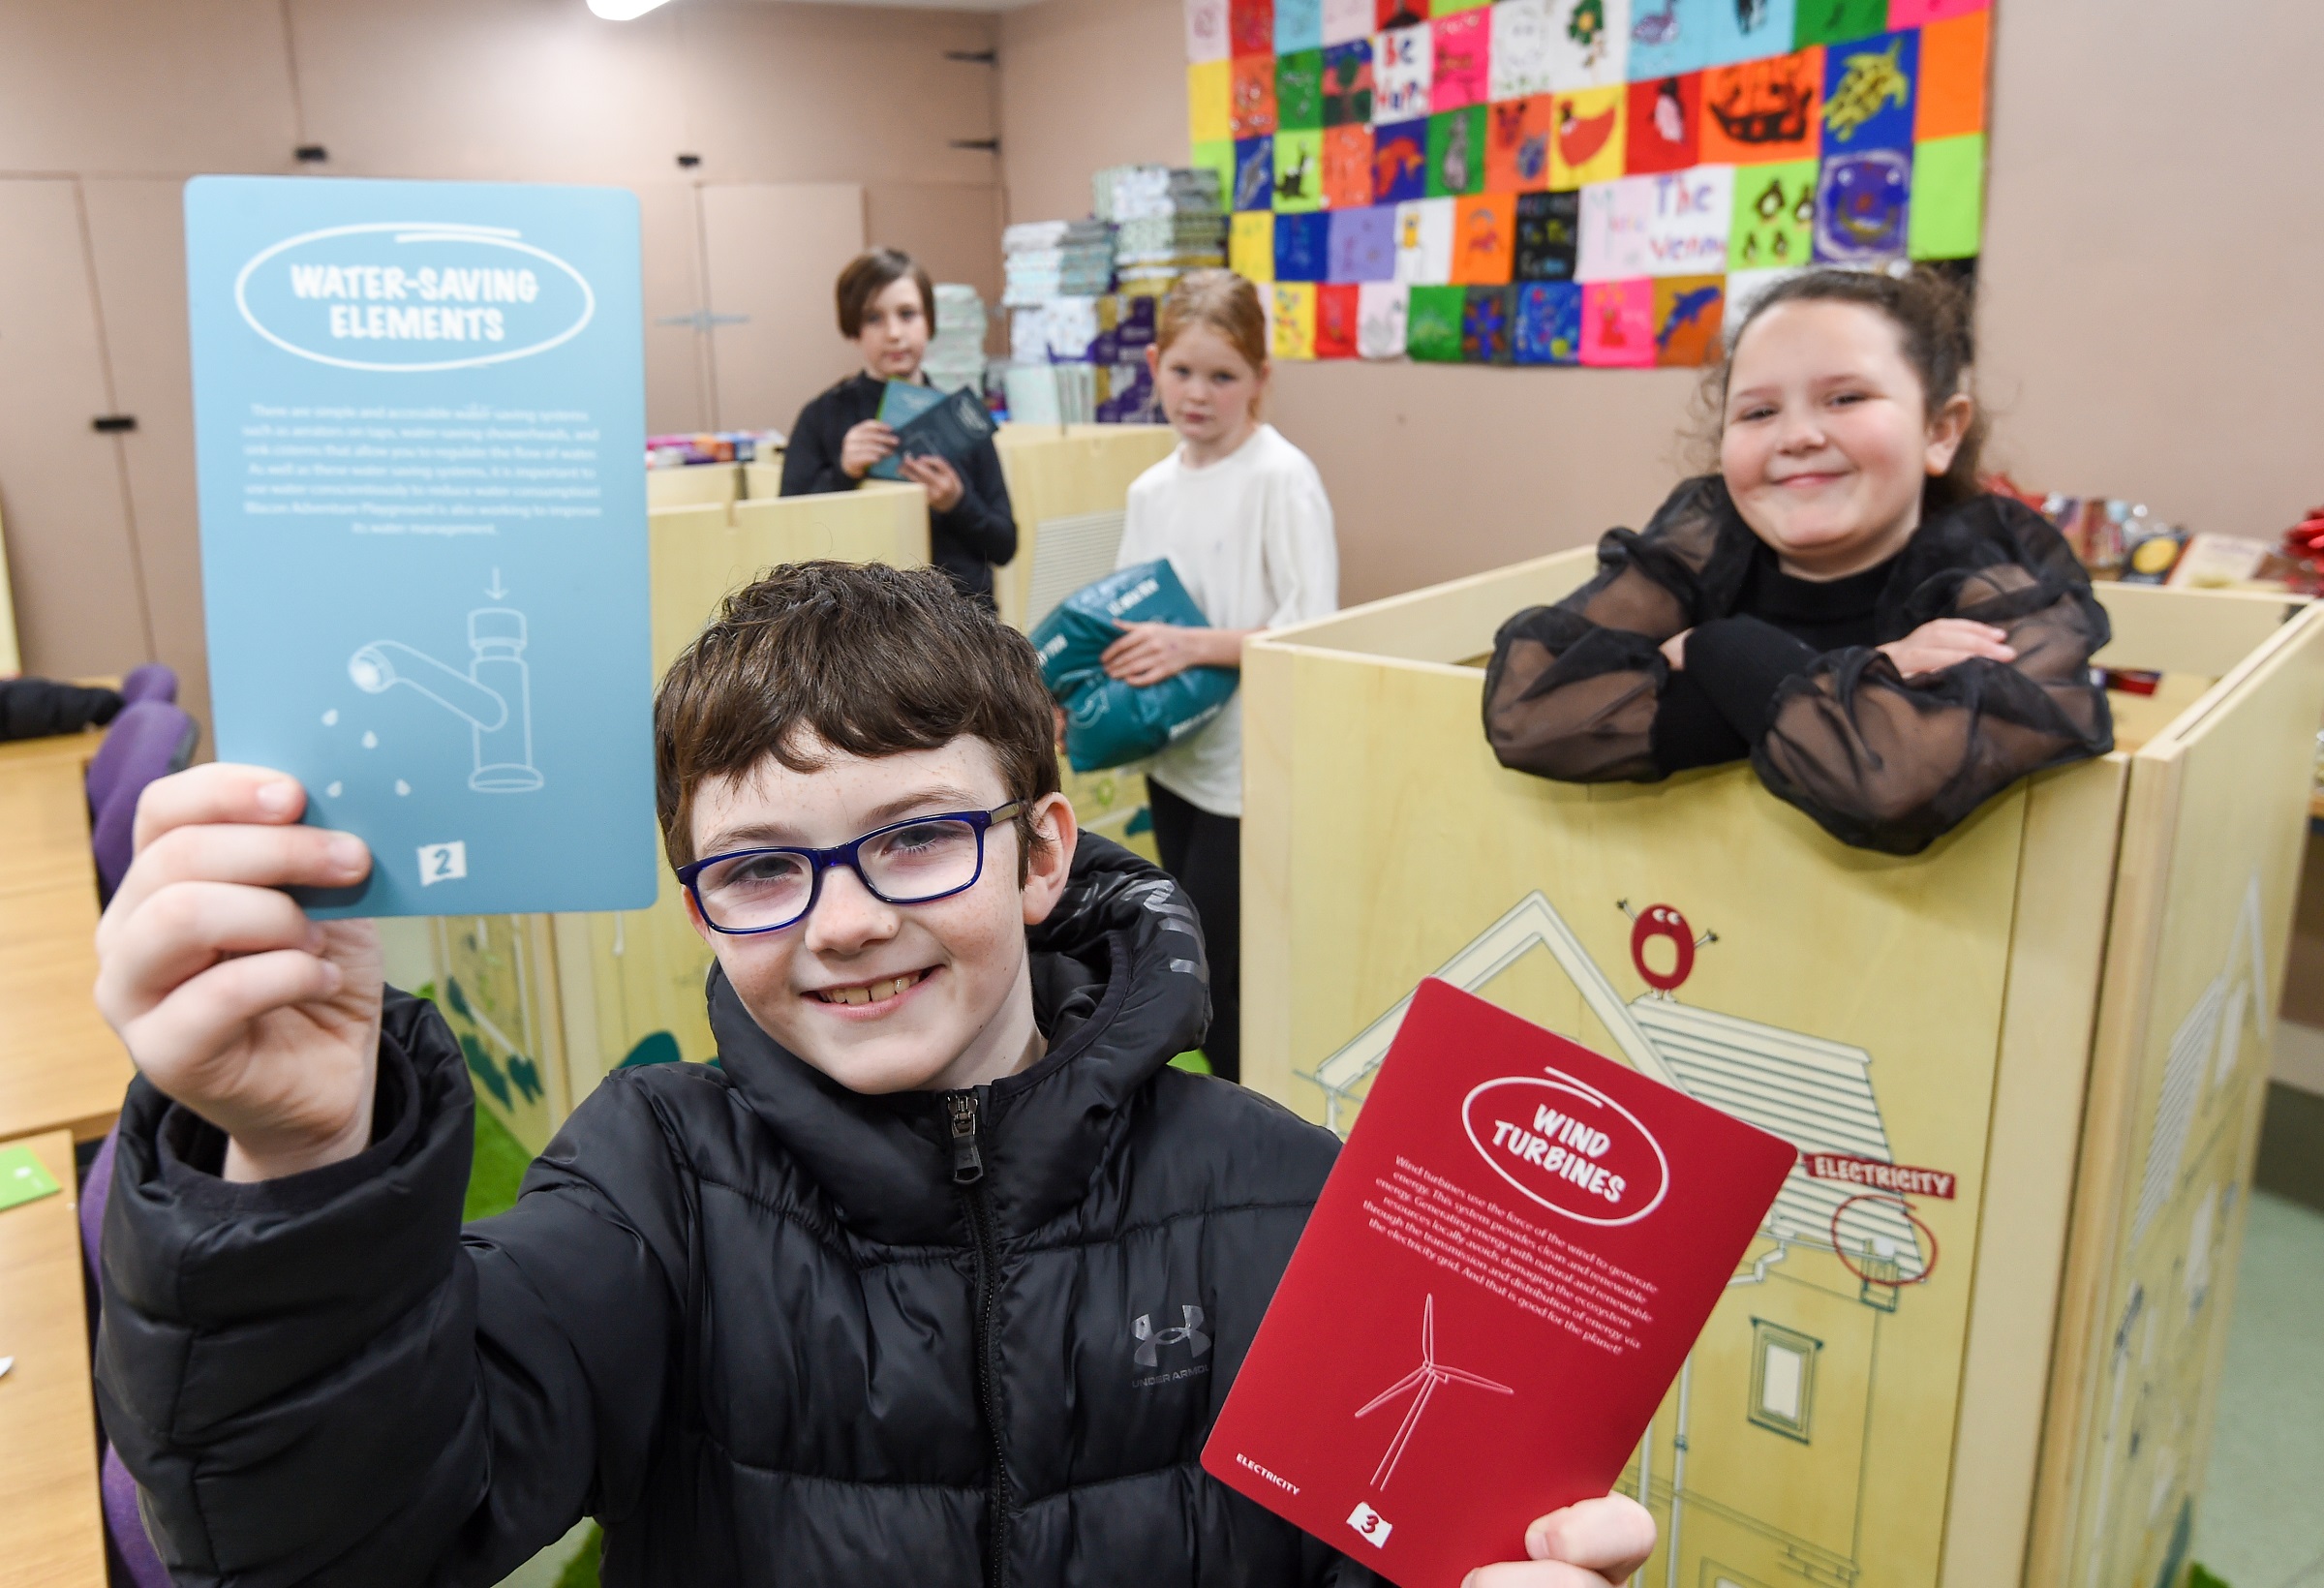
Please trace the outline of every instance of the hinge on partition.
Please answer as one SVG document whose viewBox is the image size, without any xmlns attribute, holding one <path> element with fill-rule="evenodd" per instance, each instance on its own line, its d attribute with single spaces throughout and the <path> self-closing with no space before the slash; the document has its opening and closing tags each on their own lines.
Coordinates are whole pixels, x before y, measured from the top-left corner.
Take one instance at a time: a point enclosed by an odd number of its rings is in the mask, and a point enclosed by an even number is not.
<svg viewBox="0 0 2324 1588">
<path fill-rule="evenodd" d="M 948 50 L 944 52 L 944 58 L 951 61 L 997 66 L 997 50 L 990 48 L 982 50 Z"/>
<path fill-rule="evenodd" d="M 91 421 L 91 427 L 96 433 L 112 434 L 136 432 L 138 426 L 138 418 L 132 414 L 107 414 L 94 416 Z"/>
<path fill-rule="evenodd" d="M 1001 145 L 997 137 L 971 139 L 950 139 L 950 147 L 957 149 L 978 150 L 997 154 Z"/>
</svg>

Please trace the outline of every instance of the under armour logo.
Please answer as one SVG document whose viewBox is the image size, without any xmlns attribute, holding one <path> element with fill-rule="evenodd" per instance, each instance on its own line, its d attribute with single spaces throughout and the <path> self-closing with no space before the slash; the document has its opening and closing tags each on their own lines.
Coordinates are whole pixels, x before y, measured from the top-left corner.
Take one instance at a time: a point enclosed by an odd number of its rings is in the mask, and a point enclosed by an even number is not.
<svg viewBox="0 0 2324 1588">
<path fill-rule="evenodd" d="M 1133 1321 L 1132 1334 L 1140 1343 L 1135 1349 L 1134 1361 L 1141 1366 L 1153 1367 L 1158 1364 L 1159 1351 L 1164 1346 L 1180 1343 L 1190 1344 L 1193 1357 L 1200 1359 L 1210 1351 L 1210 1338 L 1203 1328 L 1206 1314 L 1200 1306 L 1184 1305 L 1180 1309 L 1184 1319 L 1183 1326 L 1154 1331 L 1149 1315 L 1141 1315 Z"/>
</svg>

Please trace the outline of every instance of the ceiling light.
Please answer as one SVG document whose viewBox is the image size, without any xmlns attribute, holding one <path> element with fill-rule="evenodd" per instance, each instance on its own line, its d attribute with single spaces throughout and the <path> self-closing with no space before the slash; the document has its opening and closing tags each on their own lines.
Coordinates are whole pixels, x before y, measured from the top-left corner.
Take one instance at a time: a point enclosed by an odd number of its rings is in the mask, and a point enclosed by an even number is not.
<svg viewBox="0 0 2324 1588">
<path fill-rule="evenodd" d="M 626 21 L 643 15 L 663 4 L 666 0 L 588 0 L 589 11 L 600 18 L 613 21 Z"/>
</svg>

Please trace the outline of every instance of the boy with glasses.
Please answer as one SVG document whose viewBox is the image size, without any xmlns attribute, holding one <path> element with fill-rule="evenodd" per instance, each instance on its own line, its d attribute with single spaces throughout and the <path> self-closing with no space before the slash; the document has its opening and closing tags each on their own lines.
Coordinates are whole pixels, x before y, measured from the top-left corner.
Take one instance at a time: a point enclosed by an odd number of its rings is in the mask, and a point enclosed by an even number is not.
<svg viewBox="0 0 2324 1588">
<path fill-rule="evenodd" d="M 260 768 L 210 765 L 155 785 L 139 813 L 138 857 L 100 929 L 100 1002 L 143 1072 L 123 1115 L 107 1238 L 100 1395 L 163 1558 L 185 1582 L 492 1583 L 587 1514 L 604 1523 L 607 1583 L 1360 1583 L 1370 1573 L 1205 1477 L 1198 1453 L 1331 1160 L 1332 1139 L 1238 1087 L 1168 1068 L 1208 1019 L 1203 951 L 1190 910 L 1166 875 L 1077 828 L 1057 786 L 1050 706 L 1030 646 L 923 571 L 818 564 L 780 569 L 735 595 L 664 680 L 657 704 L 657 801 L 665 844 L 718 962 L 707 990 L 722 1063 L 616 1072 L 571 1115 L 507 1213 L 460 1230 L 473 1108 L 461 1054 L 430 1005 L 382 989 L 377 931 L 368 922 L 309 923 L 279 888 L 346 884 L 369 865 L 358 840 L 296 825 L 298 786 Z M 1654 1529 L 1636 1505 L 1609 1497 L 1543 1518 L 1525 1541 L 1530 1561 L 1483 1569 L 1485 1588 L 1605 1588 L 1646 1555 Z"/>
</svg>

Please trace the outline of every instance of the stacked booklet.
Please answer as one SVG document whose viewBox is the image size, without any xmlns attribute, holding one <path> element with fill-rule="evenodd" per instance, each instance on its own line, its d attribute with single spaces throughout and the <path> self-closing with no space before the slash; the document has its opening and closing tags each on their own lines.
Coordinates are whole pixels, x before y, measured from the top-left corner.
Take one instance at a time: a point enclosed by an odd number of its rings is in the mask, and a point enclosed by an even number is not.
<svg viewBox="0 0 2324 1588">
<path fill-rule="evenodd" d="M 1058 296 L 1097 296 L 1111 289 L 1114 260 L 1113 228 L 1107 221 L 1091 220 L 1021 223 L 1007 228 L 1003 234 L 1005 305 L 1012 308 L 1035 308 Z"/>
<path fill-rule="evenodd" d="M 1207 168 L 1176 168 L 1159 166 L 1127 166 L 1098 172 L 1092 180 L 1097 212 L 1115 223 L 1115 271 L 1120 292 L 1158 297 L 1188 270 L 1226 264 L 1228 224 L 1217 171 Z"/>
<path fill-rule="evenodd" d="M 943 391 L 972 388 L 982 392 L 986 359 L 984 350 L 989 322 L 985 303 L 973 287 L 955 283 L 942 283 L 935 285 L 935 328 L 921 365 L 931 384 Z"/>
</svg>

